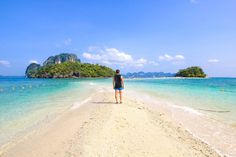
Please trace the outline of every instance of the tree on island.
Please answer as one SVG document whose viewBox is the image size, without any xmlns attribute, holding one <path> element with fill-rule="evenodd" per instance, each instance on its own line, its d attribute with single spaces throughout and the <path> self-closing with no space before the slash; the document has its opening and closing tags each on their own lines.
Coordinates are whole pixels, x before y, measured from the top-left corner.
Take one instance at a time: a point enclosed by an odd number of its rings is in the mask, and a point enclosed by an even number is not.
<svg viewBox="0 0 236 157">
<path fill-rule="evenodd" d="M 206 75 L 202 69 L 203 68 L 201 68 L 197 66 L 193 66 L 191 67 L 187 67 L 189 68 L 179 70 L 179 72 L 177 72 L 175 76 L 178 77 L 196 77 L 205 78 L 206 76 Z"/>
<path fill-rule="evenodd" d="M 58 55 L 49 57 L 44 63 L 42 67 L 40 64 L 32 63 L 28 66 L 25 73 L 28 78 L 68 78 L 89 77 L 110 77 L 114 75 L 114 70 L 108 67 L 96 64 L 82 63 L 80 61 L 77 57 L 76 55 L 63 53 L 63 54 Z"/>
</svg>

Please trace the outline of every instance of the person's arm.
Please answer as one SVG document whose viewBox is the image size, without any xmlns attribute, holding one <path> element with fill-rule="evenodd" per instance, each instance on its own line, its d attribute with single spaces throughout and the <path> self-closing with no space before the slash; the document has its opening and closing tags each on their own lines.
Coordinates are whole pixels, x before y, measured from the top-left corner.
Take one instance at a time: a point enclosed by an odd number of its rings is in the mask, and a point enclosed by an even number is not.
<svg viewBox="0 0 236 157">
<path fill-rule="evenodd" d="M 125 78 L 121 77 L 122 88 L 124 88 L 124 79 Z"/>
<path fill-rule="evenodd" d="M 114 76 L 113 79 L 113 90 L 115 86 Z"/>
</svg>

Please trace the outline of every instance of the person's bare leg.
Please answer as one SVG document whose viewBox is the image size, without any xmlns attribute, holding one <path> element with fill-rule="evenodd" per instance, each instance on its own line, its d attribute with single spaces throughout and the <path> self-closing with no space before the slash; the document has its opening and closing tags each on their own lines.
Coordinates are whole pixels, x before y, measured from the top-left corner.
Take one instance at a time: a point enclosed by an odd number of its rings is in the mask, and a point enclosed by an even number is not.
<svg viewBox="0 0 236 157">
<path fill-rule="evenodd" d="M 122 90 L 119 90 L 120 102 L 121 104 L 122 102 Z"/>
<path fill-rule="evenodd" d="M 116 103 L 118 103 L 118 90 L 115 90 L 115 95 Z"/>
</svg>

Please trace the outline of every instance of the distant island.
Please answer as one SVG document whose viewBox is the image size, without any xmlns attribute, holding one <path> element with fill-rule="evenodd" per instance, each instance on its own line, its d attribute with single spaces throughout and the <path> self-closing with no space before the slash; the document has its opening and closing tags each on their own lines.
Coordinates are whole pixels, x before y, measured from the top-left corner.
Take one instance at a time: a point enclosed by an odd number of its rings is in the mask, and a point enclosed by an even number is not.
<svg viewBox="0 0 236 157">
<path fill-rule="evenodd" d="M 203 69 L 197 66 L 194 66 L 184 69 L 179 70 L 179 72 L 177 72 L 175 76 L 178 77 L 194 77 L 205 78 L 207 76 L 204 72 Z"/>
<path fill-rule="evenodd" d="M 136 72 L 132 73 L 128 73 L 124 75 L 122 75 L 126 78 L 149 78 L 164 77 L 174 77 L 175 75 L 175 73 L 171 73 L 157 72 Z"/>
<path fill-rule="evenodd" d="M 42 66 L 39 64 L 35 63 L 31 63 L 27 68 L 25 73 L 26 77 L 31 78 L 67 78 L 100 77 L 111 77 L 115 74 L 114 70 L 106 66 L 98 65 L 100 64 L 81 63 L 81 60 L 77 58 L 76 54 L 63 53 L 62 54 L 51 56 L 45 61 L 44 62 Z M 207 76 L 204 72 L 201 67 L 196 66 L 192 66 L 185 69 L 181 69 L 176 73 L 154 72 L 139 72 L 129 73 L 122 75 L 126 78 L 145 78 L 168 77 L 197 77 L 204 78 Z"/>
<path fill-rule="evenodd" d="M 206 76 L 206 75 L 202 69 L 203 68 L 201 68 L 197 66 L 193 66 L 191 67 L 187 67 L 189 68 L 179 70 L 177 73 L 173 73 L 157 72 L 141 72 L 127 73 L 123 75 L 126 78 L 150 78 L 167 77 L 196 77 L 205 78 Z"/>
<path fill-rule="evenodd" d="M 41 64 L 32 63 L 28 66 L 25 73 L 26 77 L 31 78 L 69 78 L 90 77 L 110 77 L 114 75 L 114 70 L 108 67 L 96 64 L 83 63 L 77 58 L 78 57 L 74 54 L 63 53 L 58 55 L 49 57 L 43 64 L 43 66 L 39 65 Z"/>
</svg>

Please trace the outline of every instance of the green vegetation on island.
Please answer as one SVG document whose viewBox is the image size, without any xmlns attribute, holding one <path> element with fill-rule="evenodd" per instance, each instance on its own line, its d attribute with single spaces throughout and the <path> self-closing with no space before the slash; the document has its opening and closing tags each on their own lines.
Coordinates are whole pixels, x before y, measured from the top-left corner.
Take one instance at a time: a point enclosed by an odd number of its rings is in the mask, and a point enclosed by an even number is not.
<svg viewBox="0 0 236 157">
<path fill-rule="evenodd" d="M 202 69 L 203 68 L 201 68 L 197 66 L 192 66 L 194 67 L 191 67 L 184 69 L 179 70 L 179 72 L 177 72 L 175 76 L 178 77 L 196 77 L 205 78 L 206 76 L 206 75 Z"/>
<path fill-rule="evenodd" d="M 68 54 L 64 53 L 59 55 L 49 57 L 44 63 L 43 66 L 38 65 L 40 64 L 32 63 L 27 67 L 26 72 L 26 76 L 30 78 L 69 78 L 88 77 L 110 77 L 114 75 L 114 71 L 110 68 L 102 65 L 85 63 L 81 63 L 79 59 L 77 59 L 77 56 L 73 54 Z"/>
</svg>

